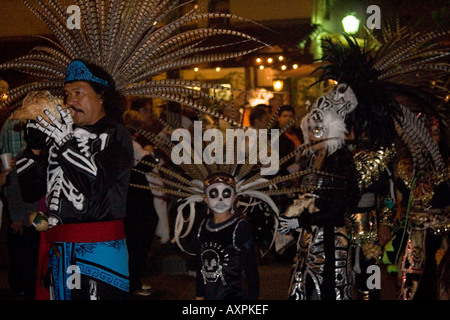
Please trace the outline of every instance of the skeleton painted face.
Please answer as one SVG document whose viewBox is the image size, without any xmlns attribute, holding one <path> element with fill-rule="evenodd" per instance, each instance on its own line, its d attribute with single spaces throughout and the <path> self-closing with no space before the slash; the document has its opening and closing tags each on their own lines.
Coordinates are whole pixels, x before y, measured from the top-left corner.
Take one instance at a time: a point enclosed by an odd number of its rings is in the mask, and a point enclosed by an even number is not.
<svg viewBox="0 0 450 320">
<path fill-rule="evenodd" d="M 227 184 L 223 183 L 214 183 L 208 187 L 205 191 L 205 193 L 208 205 L 211 210 L 216 213 L 223 213 L 229 211 L 232 207 L 235 196 L 235 190 Z"/>
<path fill-rule="evenodd" d="M 345 119 L 346 115 L 352 112 L 356 107 L 358 103 L 357 99 L 353 91 L 350 86 L 345 83 L 340 83 L 330 92 L 326 95 L 319 97 L 313 106 L 313 109 L 318 109 L 326 111 L 330 109 L 334 109 L 338 115 Z"/>
<path fill-rule="evenodd" d="M 325 142 L 325 149 L 331 154 L 341 147 L 344 144 L 347 131 L 345 124 L 346 115 L 352 112 L 356 107 L 358 102 L 351 87 L 344 83 L 340 83 L 331 92 L 326 95 L 319 97 L 308 114 L 303 118 L 301 126 L 306 143 L 312 142 L 309 140 L 327 139 Z"/>
</svg>

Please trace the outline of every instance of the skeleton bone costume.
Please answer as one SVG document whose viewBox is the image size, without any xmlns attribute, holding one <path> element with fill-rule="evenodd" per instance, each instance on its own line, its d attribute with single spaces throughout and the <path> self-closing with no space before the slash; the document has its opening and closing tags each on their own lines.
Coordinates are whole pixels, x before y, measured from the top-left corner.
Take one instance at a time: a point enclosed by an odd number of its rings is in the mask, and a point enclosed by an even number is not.
<svg viewBox="0 0 450 320">
<path fill-rule="evenodd" d="M 349 250 L 350 246 L 345 225 L 345 214 L 354 204 L 354 195 L 358 192 L 356 183 L 357 173 L 350 153 L 344 145 L 346 130 L 344 122 L 345 115 L 351 105 L 341 109 L 333 108 L 340 99 L 334 99 L 341 94 L 337 90 L 328 97 L 322 97 L 314 104 L 312 109 L 302 120 L 302 129 L 305 140 L 308 144 L 311 136 L 317 139 L 326 139 L 322 148 L 307 151 L 302 158 L 304 167 L 309 168 L 319 169 L 330 174 L 330 177 L 321 177 L 312 173 L 301 178 L 299 184 L 303 186 L 304 190 L 280 220 L 280 232 L 287 233 L 294 229 L 298 230 L 297 253 L 296 260 L 293 266 L 289 294 L 289 299 L 300 300 L 318 299 L 325 300 L 347 300 L 352 298 L 352 287 Z"/>
<path fill-rule="evenodd" d="M 335 155 L 329 156 L 321 169 L 325 170 L 336 169 L 335 165 L 339 165 L 343 168 L 347 167 L 345 172 L 340 172 L 340 178 L 335 178 L 331 181 L 323 181 L 311 176 L 311 181 L 314 185 L 319 184 L 323 188 L 332 187 L 336 190 L 308 192 L 308 196 L 314 199 L 314 209 L 311 213 L 308 209 L 296 211 L 299 215 L 298 222 L 295 226 L 289 225 L 290 229 L 297 229 L 299 236 L 297 246 L 298 253 L 292 270 L 289 299 L 300 300 L 318 299 L 325 300 L 347 300 L 352 298 L 352 289 L 350 256 L 349 252 L 350 246 L 345 225 L 344 217 L 351 201 L 352 185 L 355 186 L 355 172 L 348 164 L 351 159 L 345 155 L 345 150 L 338 150 Z M 282 227 L 293 222 L 289 219 L 282 218 L 280 223 Z M 303 178 L 302 183 L 307 183 Z M 303 200 L 301 195 L 299 199 Z M 335 183 L 334 187 L 331 183 Z"/>
<path fill-rule="evenodd" d="M 128 131 L 108 113 L 94 124 L 84 125 L 74 125 L 70 109 L 63 110 L 60 106 L 61 122 L 47 110 L 48 121 L 37 115 L 37 122 L 28 122 L 27 127 L 27 135 L 38 135 L 41 131 L 48 136 L 39 156 L 31 150 L 39 148 L 31 139 L 24 154 L 17 162 L 18 172 L 23 192 L 35 195 L 38 200 L 42 193 L 46 193 L 47 213 L 52 227 L 43 233 L 41 239 L 41 250 L 48 250 L 46 243 L 52 243 L 49 259 L 51 283 L 50 297 L 59 300 L 68 300 L 77 298 L 106 299 L 120 298 L 122 292 L 129 291 L 128 268 L 128 259 L 123 222 L 126 212 L 125 203 L 133 156 L 132 142 Z M 69 64 L 66 75 L 66 83 L 79 82 L 96 83 L 106 87 L 110 86 L 106 80 L 100 79 L 89 70 L 88 66 L 78 59 Z M 66 284 L 71 273 L 68 267 L 77 266 L 82 276 L 81 287 L 74 291 Z M 44 291 L 42 283 L 38 283 L 40 292 Z M 47 268 L 42 264 L 44 274 Z"/>
</svg>

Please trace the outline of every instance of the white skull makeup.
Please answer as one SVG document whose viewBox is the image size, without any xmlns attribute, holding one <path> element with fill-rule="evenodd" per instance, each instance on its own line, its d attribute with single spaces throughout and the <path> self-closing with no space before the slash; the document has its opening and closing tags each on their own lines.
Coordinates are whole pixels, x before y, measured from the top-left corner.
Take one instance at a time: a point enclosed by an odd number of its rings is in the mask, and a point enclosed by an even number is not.
<svg viewBox="0 0 450 320">
<path fill-rule="evenodd" d="M 313 133 L 315 139 L 329 139 L 325 141 L 325 147 L 328 153 L 331 154 L 344 145 L 347 132 L 345 121 L 346 115 L 354 111 L 358 102 L 351 87 L 342 82 L 326 95 L 319 97 L 308 114 L 302 120 L 301 126 L 306 143 L 310 143 L 309 138 L 309 131 Z"/>
<path fill-rule="evenodd" d="M 208 187 L 205 191 L 206 196 L 208 205 L 211 210 L 216 213 L 223 213 L 229 211 L 232 207 L 234 200 L 235 195 L 235 191 L 232 187 L 227 184 L 223 183 L 214 183 Z"/>
<path fill-rule="evenodd" d="M 325 111 L 330 109 L 334 109 L 339 116 L 345 119 L 346 115 L 354 111 L 358 103 L 357 99 L 353 91 L 349 85 L 345 83 L 340 83 L 330 92 L 326 95 L 319 97 L 313 106 L 313 109 L 319 109 Z"/>
</svg>

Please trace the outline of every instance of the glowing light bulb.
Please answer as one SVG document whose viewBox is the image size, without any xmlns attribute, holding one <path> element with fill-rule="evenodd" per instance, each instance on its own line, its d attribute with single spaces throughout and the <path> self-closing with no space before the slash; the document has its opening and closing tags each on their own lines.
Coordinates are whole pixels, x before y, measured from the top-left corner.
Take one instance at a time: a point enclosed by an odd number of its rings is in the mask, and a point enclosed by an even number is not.
<svg viewBox="0 0 450 320">
<path fill-rule="evenodd" d="M 273 82 L 273 86 L 274 90 L 278 92 L 282 90 L 284 85 L 284 82 L 281 80 L 274 80 Z"/>
<path fill-rule="evenodd" d="M 357 33 L 359 28 L 360 20 L 352 14 L 351 14 L 349 15 L 348 15 L 342 19 L 342 24 L 345 32 L 349 34 L 355 34 Z"/>
</svg>

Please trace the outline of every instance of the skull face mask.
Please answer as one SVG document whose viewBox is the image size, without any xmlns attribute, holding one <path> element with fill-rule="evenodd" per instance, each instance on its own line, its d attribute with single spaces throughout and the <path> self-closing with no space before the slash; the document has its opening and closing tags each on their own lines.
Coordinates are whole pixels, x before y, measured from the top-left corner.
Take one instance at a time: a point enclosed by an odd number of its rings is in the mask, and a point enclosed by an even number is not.
<svg viewBox="0 0 450 320">
<path fill-rule="evenodd" d="M 313 109 L 319 109 L 324 111 L 332 109 L 341 117 L 345 119 L 346 115 L 354 111 L 358 103 L 357 99 L 353 91 L 349 85 L 345 83 L 339 83 L 331 92 L 326 95 L 319 97 L 313 106 Z"/>
<path fill-rule="evenodd" d="M 224 213 L 230 210 L 233 204 L 235 195 L 235 191 L 232 187 L 227 184 L 223 183 L 214 183 L 207 187 L 205 193 L 208 205 L 211 210 L 216 213 Z"/>
<path fill-rule="evenodd" d="M 344 145 L 347 132 L 345 121 L 346 115 L 352 112 L 356 107 L 358 102 L 350 86 L 342 82 L 328 94 L 318 98 L 310 112 L 303 118 L 301 126 L 306 143 L 310 143 L 309 132 L 312 132 L 314 139 L 326 139 L 325 143 L 325 147 L 328 153 L 331 154 Z"/>
</svg>

